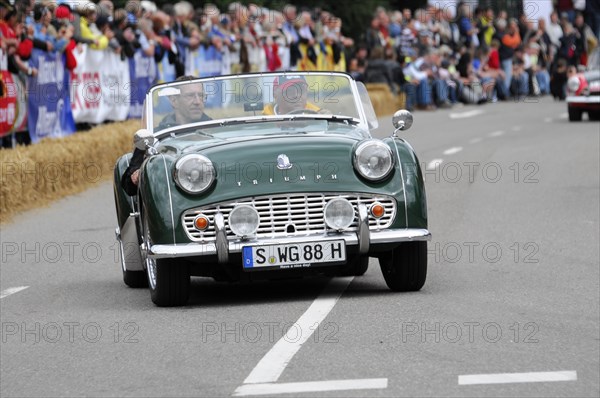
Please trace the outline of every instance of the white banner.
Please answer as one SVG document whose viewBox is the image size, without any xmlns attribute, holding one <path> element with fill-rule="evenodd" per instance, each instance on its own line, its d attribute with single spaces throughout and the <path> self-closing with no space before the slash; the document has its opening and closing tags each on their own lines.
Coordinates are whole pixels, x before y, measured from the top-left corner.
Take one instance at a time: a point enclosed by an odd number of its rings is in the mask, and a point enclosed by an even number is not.
<svg viewBox="0 0 600 398">
<path fill-rule="evenodd" d="M 537 28 L 538 22 L 541 18 L 545 19 L 547 26 L 550 22 L 550 16 L 553 10 L 553 5 L 551 1 L 543 0 L 523 0 L 523 11 L 526 16 L 527 20 L 532 21 L 534 24 L 535 28 Z"/>
<path fill-rule="evenodd" d="M 75 122 L 100 123 L 106 120 L 121 121 L 127 119 L 129 113 L 131 90 L 131 86 L 128 60 L 121 60 L 120 55 L 107 50 L 103 51 L 90 49 L 84 45 L 82 52 L 74 51 L 77 62 L 77 66 L 72 75 L 72 85 L 71 94 L 73 114 Z"/>
</svg>

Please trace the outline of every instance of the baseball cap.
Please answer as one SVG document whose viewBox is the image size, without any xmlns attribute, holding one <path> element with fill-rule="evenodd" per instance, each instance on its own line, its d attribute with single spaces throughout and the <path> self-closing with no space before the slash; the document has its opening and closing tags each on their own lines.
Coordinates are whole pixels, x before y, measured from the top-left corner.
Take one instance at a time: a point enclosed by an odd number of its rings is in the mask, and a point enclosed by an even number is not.
<svg viewBox="0 0 600 398">
<path fill-rule="evenodd" d="M 69 19 L 69 21 L 73 21 L 73 16 L 68 5 L 64 4 L 62 4 L 57 7 L 55 11 L 55 15 L 56 19 Z"/>
<path fill-rule="evenodd" d="M 275 78 L 274 84 L 274 88 L 281 87 L 282 90 L 287 88 L 294 84 L 302 84 L 307 85 L 305 77 L 301 75 L 283 75 Z"/>
</svg>

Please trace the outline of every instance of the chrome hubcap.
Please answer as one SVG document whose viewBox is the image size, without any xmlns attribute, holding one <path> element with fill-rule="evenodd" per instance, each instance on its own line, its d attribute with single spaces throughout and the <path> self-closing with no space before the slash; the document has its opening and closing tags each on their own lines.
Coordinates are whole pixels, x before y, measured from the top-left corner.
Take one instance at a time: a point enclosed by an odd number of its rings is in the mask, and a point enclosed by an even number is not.
<svg viewBox="0 0 600 398">
<path fill-rule="evenodd" d="M 142 245 L 142 251 L 147 272 L 150 286 L 151 290 L 156 288 L 156 273 L 157 275 L 156 266 L 156 260 L 149 257 L 149 248 L 151 247 L 151 243 L 147 226 L 144 221 L 144 233 Z"/>
</svg>

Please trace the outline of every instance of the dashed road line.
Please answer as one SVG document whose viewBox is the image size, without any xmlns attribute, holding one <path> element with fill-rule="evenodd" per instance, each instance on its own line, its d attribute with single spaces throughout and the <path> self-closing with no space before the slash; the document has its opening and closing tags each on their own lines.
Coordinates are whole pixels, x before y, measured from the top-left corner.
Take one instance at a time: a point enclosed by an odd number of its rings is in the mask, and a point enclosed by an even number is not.
<svg viewBox="0 0 600 398">
<path fill-rule="evenodd" d="M 513 126 L 511 130 L 517 132 L 522 130 L 522 127 L 520 126 Z"/>
<path fill-rule="evenodd" d="M 443 152 L 443 155 L 452 155 L 457 153 L 463 150 L 463 147 L 453 147 L 448 149 Z"/>
<path fill-rule="evenodd" d="M 259 362 L 244 381 L 244 384 L 255 383 L 271 383 L 276 382 L 293 357 L 314 332 L 314 325 L 320 323 L 330 312 L 353 279 L 353 277 L 332 279 L 328 284 L 323 291 L 300 318 L 295 323 L 296 327 L 289 329 L 285 336 L 283 336 Z M 301 330 L 301 335 L 297 336 L 298 332 L 297 329 Z M 295 336 L 288 336 L 291 332 Z"/>
<path fill-rule="evenodd" d="M 443 159 L 434 159 L 428 163 L 426 167 L 427 170 L 429 170 L 437 168 L 443 161 Z"/>
<path fill-rule="evenodd" d="M 2 299 L 6 297 L 19 292 L 28 288 L 30 286 L 19 286 L 21 287 L 17 287 L 9 288 L 1 292 L 0 293 L 0 299 Z"/>
<path fill-rule="evenodd" d="M 315 381 L 310 382 L 276 383 L 246 384 L 236 388 L 233 396 L 270 395 L 274 394 L 297 393 L 333 391 L 352 390 L 377 389 L 386 389 L 388 384 L 388 378 L 381 378 L 377 379 L 365 379 L 343 380 Z"/>
<path fill-rule="evenodd" d="M 489 137 L 499 137 L 505 134 L 505 132 L 501 130 L 497 131 L 495 131 L 489 134 Z"/>
<path fill-rule="evenodd" d="M 464 385 L 493 384 L 523 383 L 536 382 L 577 381 L 577 375 L 576 371 L 556 371 L 554 372 L 538 372 L 516 373 L 481 374 L 473 375 L 462 375 L 458 376 L 458 385 Z"/>
<path fill-rule="evenodd" d="M 460 119 L 473 117 L 486 113 L 482 110 L 472 110 L 470 111 L 458 113 L 450 113 L 449 116 L 452 119 Z"/>
<path fill-rule="evenodd" d="M 477 137 L 472 139 L 469 141 L 469 144 L 475 144 L 481 142 L 483 139 L 481 137 Z"/>
</svg>

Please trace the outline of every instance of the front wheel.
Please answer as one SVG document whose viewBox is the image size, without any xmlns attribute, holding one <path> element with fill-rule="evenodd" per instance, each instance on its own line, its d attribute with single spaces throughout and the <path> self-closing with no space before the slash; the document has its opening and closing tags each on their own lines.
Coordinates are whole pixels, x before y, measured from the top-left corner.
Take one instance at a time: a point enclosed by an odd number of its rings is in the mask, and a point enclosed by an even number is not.
<svg viewBox="0 0 600 398">
<path fill-rule="evenodd" d="M 404 292 L 409 291 L 419 291 L 425 283 L 427 271 L 427 242 L 423 241 L 401 243 L 398 247 L 391 251 L 382 255 L 379 259 L 381 269 L 386 283 L 391 290 Z"/>
<path fill-rule="evenodd" d="M 148 256 L 148 251 L 152 244 L 148 230 L 147 223 L 144 219 L 144 230 L 143 243 L 145 247 L 144 254 L 144 260 L 151 295 L 151 299 L 155 305 L 161 307 L 182 306 L 186 304 L 189 298 L 190 288 L 190 273 L 189 264 L 183 261 L 178 262 L 177 259 L 168 258 L 166 259 L 153 259 Z"/>
<path fill-rule="evenodd" d="M 342 276 L 361 276 L 365 274 L 368 269 L 369 261 L 369 256 L 358 256 L 349 262 L 348 267 L 342 274 Z"/>
<path fill-rule="evenodd" d="M 569 121 L 581 121 L 582 119 L 582 110 L 578 108 L 570 106 L 569 105 L 568 110 Z"/>
</svg>

